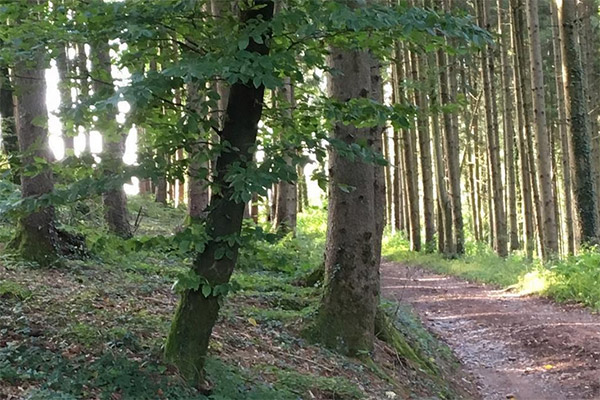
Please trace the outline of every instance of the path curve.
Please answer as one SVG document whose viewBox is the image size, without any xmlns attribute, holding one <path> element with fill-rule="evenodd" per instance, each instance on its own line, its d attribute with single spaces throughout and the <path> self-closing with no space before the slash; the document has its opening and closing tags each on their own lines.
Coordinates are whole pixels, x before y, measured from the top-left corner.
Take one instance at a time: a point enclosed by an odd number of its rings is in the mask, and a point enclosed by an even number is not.
<svg viewBox="0 0 600 400">
<path fill-rule="evenodd" d="M 383 293 L 385 297 L 410 304 L 427 327 L 447 343 L 475 380 L 482 399 L 491 400 L 512 398 L 522 400 L 600 399 L 600 317 L 578 306 L 557 305 L 546 299 L 528 296 L 521 296 L 480 284 L 474 284 L 457 278 L 439 275 L 427 270 L 389 262 L 384 262 L 381 271 Z"/>
</svg>

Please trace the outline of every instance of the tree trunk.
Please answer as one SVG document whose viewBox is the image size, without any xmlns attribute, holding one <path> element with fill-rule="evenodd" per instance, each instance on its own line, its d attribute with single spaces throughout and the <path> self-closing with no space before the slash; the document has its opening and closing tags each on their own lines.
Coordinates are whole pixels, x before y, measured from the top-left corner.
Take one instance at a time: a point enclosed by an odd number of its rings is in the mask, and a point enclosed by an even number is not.
<svg viewBox="0 0 600 400">
<path fill-rule="evenodd" d="M 487 133 L 488 143 L 489 165 L 492 189 L 491 195 L 493 203 L 493 207 L 494 246 L 499 256 L 504 257 L 508 256 L 507 240 L 506 217 L 504 205 L 503 183 L 501 175 L 502 171 L 500 155 L 498 125 L 497 116 L 496 93 L 494 81 L 494 63 L 493 56 L 487 46 L 485 45 L 482 56 L 482 77 L 484 86 Z M 491 31 L 488 21 L 488 5 L 486 1 L 482 0 L 477 1 L 480 26 Z"/>
<path fill-rule="evenodd" d="M 48 139 L 48 131 L 38 120 L 47 118 L 46 93 L 44 62 L 40 57 L 35 67 L 31 66 L 31 62 L 20 62 L 15 67 L 16 111 L 16 129 L 20 153 L 22 154 L 21 163 L 24 169 L 40 168 L 36 175 L 26 174 L 21 174 L 21 189 L 23 198 L 36 198 L 51 193 L 54 189 L 52 171 L 49 164 L 41 166 L 37 160 L 42 159 L 47 163 L 51 161 Z M 15 237 L 9 246 L 18 251 L 23 258 L 36 262 L 46 267 L 57 261 L 59 254 L 59 239 L 55 224 L 55 215 L 53 206 L 45 206 L 30 214 L 20 217 Z"/>
<path fill-rule="evenodd" d="M 220 139 L 229 142 L 236 151 L 222 152 L 217 158 L 215 177 L 215 184 L 221 189 L 212 194 L 210 209 L 207 216 L 206 230 L 210 238 L 203 252 L 198 255 L 194 263 L 193 271 L 212 288 L 228 284 L 235 265 L 238 253 L 238 241 L 230 242 L 221 240 L 226 237 L 239 237 L 246 202 L 233 198 L 234 190 L 226 181 L 227 175 L 231 167 L 248 168 L 253 159 L 252 152 L 255 144 L 264 101 L 264 86 L 235 82 L 231 88 Z M 182 294 L 171 328 L 165 348 L 166 357 L 178 367 L 181 374 L 189 383 L 198 385 L 204 384 L 204 367 L 209 341 L 220 307 L 220 296 L 212 294 L 205 297 L 200 290 L 186 289 Z M 242 12 L 240 16 L 241 25 L 246 25 L 249 21 L 260 18 L 268 22 L 272 18 L 274 6 L 273 1 L 255 0 L 254 4 L 264 7 L 252 7 Z M 246 50 L 261 55 L 268 55 L 268 38 L 263 37 L 260 44 L 251 38 Z"/>
<path fill-rule="evenodd" d="M 562 5 L 558 11 L 559 25 L 562 44 L 563 78 L 567 112 L 575 169 L 575 197 L 578 213 L 581 238 L 582 242 L 592 243 L 597 240 L 596 199 L 594 190 L 590 154 L 590 135 L 588 131 L 589 124 L 587 107 L 584 89 L 584 72 L 582 67 L 580 50 L 578 46 L 578 35 L 576 30 L 577 16 L 575 0 L 563 0 Z"/>
<path fill-rule="evenodd" d="M 331 148 L 329 156 L 329 207 L 327 241 L 326 247 L 324 292 L 318 316 L 321 338 L 324 344 L 348 355 L 356 355 L 373 349 L 375 314 L 379 296 L 379 277 L 376 252 L 377 218 L 375 214 L 375 167 L 363 161 L 352 161 Z M 331 98 L 342 102 L 357 98 L 364 98 L 371 95 L 371 58 L 366 51 L 331 49 L 328 58 L 328 66 L 341 72 L 330 76 L 328 87 Z M 333 137 L 349 145 L 365 137 L 373 145 L 372 129 L 337 123 L 334 128 Z M 352 190 L 342 190 L 349 186 Z"/>
<path fill-rule="evenodd" d="M 406 177 L 407 193 L 409 216 L 411 250 L 416 251 L 421 251 L 421 235 L 420 212 L 418 181 L 418 170 L 416 156 L 416 135 L 413 128 L 402 130 L 402 136 L 404 156 L 404 171 L 406 171 Z M 397 98 L 401 103 L 406 101 L 406 88 L 400 85 L 405 81 L 409 67 L 409 58 L 406 53 L 397 43 L 396 48 L 396 62 L 398 77 L 397 84 L 398 82 Z"/>
<path fill-rule="evenodd" d="M 16 184 L 20 183 L 20 178 L 17 172 L 19 163 L 18 161 L 19 145 L 16 131 L 14 114 L 13 91 L 11 85 L 8 68 L 4 67 L 0 67 L 0 115 L 1 121 L 0 130 L 2 134 L 2 149 L 7 158 L 11 172 L 11 181 Z"/>
<path fill-rule="evenodd" d="M 545 104 L 545 92 L 539 29 L 538 0 L 526 0 L 528 7 L 527 14 L 529 23 L 530 53 L 532 84 L 535 127 L 538 150 L 538 172 L 542 205 L 541 211 L 543 218 L 543 232 L 544 240 L 545 256 L 558 254 L 558 243 L 557 224 L 555 218 L 555 211 L 552 178 L 551 151 L 547 126 Z"/>
<path fill-rule="evenodd" d="M 428 253 L 435 250 L 435 219 L 433 197 L 433 181 L 432 166 L 431 143 L 428 120 L 428 104 L 426 96 L 421 94 L 421 88 L 415 88 L 413 95 L 415 104 L 418 108 L 417 121 L 417 126 L 421 166 L 421 170 L 423 190 L 423 198 L 425 230 L 425 249 Z M 412 50 L 410 54 L 412 77 L 414 84 L 418 83 L 423 86 L 426 84 L 425 73 L 428 69 L 426 58 L 422 55 L 418 55 Z"/>
<path fill-rule="evenodd" d="M 525 82 L 527 79 L 522 77 L 521 72 L 523 70 L 522 63 L 521 53 L 518 47 L 518 40 L 516 28 L 516 11 L 511 3 L 511 14 L 513 41 L 515 66 L 514 73 L 514 81 L 519 83 L 515 88 L 515 95 L 518 126 L 518 141 L 519 147 L 520 159 L 522 212 L 524 223 L 525 243 L 525 247 L 527 258 L 532 259 L 535 246 L 535 234 L 534 215 L 531 182 L 531 174 L 528 153 L 528 148 L 525 136 L 531 134 L 531 130 L 529 116 L 527 102 L 525 98 Z"/>
<path fill-rule="evenodd" d="M 63 138 L 65 149 L 65 155 L 67 156 L 72 155 L 74 148 L 74 140 L 75 132 L 68 130 L 64 115 L 65 111 L 70 110 L 72 107 L 71 89 L 68 81 L 68 77 L 70 70 L 70 68 L 67 56 L 67 49 L 65 44 L 62 44 L 58 50 L 56 62 L 59 78 L 58 86 L 60 94 L 60 112 L 63 129 Z"/>
<path fill-rule="evenodd" d="M 126 137 L 116 120 L 117 111 L 116 106 L 108 106 L 103 114 L 98 116 L 96 126 L 103 136 L 104 146 L 102 156 L 102 166 L 104 175 L 108 177 L 119 177 L 123 170 L 123 159 Z M 128 220 L 127 199 L 122 182 L 117 179 L 103 194 L 103 201 L 105 212 L 105 218 L 110 232 L 126 239 L 132 237 L 132 231 Z M 107 99 L 114 95 L 114 88 L 112 84 L 111 69 L 111 63 L 108 42 L 97 42 L 93 49 L 96 64 L 94 69 L 96 73 L 96 79 L 94 83 L 94 90 L 101 99 Z"/>
<path fill-rule="evenodd" d="M 282 181 L 278 183 L 277 197 L 275 216 L 275 226 L 280 230 L 287 232 L 291 232 L 295 234 L 297 219 L 297 189 L 295 182 Z M 295 107 L 295 99 L 293 87 L 289 78 L 286 78 L 284 86 L 280 90 L 282 96 L 285 100 L 284 107 L 288 108 L 287 117 L 291 123 L 293 116 L 293 110 Z M 292 161 L 290 156 L 285 156 L 286 163 L 291 166 Z"/>
<path fill-rule="evenodd" d="M 515 135 L 513 117 L 514 119 L 514 96 L 512 90 L 512 84 L 513 82 L 508 52 L 510 36 L 510 30 L 505 28 L 505 13 L 502 6 L 502 0 L 497 0 L 498 28 L 498 32 L 501 38 L 500 49 L 503 93 L 502 100 L 503 108 L 504 138 L 506 153 L 505 161 L 506 173 L 506 181 L 508 194 L 507 205 L 509 225 L 509 247 L 512 252 L 519 249 L 519 241 L 517 215 L 516 190 L 514 163 L 514 145 Z"/>
<path fill-rule="evenodd" d="M 209 184 L 208 177 L 210 173 L 210 167 L 207 153 L 206 145 L 199 143 L 193 143 L 189 150 L 189 154 L 190 162 L 188 172 L 188 186 L 187 184 L 188 196 L 187 211 L 191 220 L 197 220 L 206 216 L 207 208 L 209 204 Z M 198 114 L 198 119 L 203 117 L 199 105 L 200 101 L 199 94 L 200 89 L 197 82 L 190 82 L 187 86 L 187 100 L 191 109 Z M 209 135 L 204 133 L 198 137 L 198 141 L 205 141 Z"/>
<path fill-rule="evenodd" d="M 566 228 L 567 252 L 571 255 L 575 253 L 575 240 L 573 222 L 572 189 L 571 176 L 571 158 L 569 140 L 567 114 L 565 98 L 564 84 L 562 74 L 562 67 L 563 63 L 562 54 L 562 43 L 558 29 L 558 10 L 554 1 L 551 1 L 551 8 L 553 16 L 552 21 L 552 38 L 554 58 L 555 80 L 555 84 L 557 96 L 558 120 L 559 137 L 561 142 L 563 186 L 564 198 L 565 202 L 564 206 L 565 222 Z"/>
<path fill-rule="evenodd" d="M 90 84 L 88 78 L 89 73 L 87 65 L 87 58 L 85 50 L 85 45 L 82 43 L 77 43 L 77 63 L 78 73 L 80 77 L 79 84 L 79 94 L 80 101 L 84 102 L 88 100 L 89 95 L 90 91 Z M 91 142 L 89 132 L 85 126 L 82 126 L 85 137 L 86 143 L 83 152 L 86 153 L 91 153 Z"/>
</svg>

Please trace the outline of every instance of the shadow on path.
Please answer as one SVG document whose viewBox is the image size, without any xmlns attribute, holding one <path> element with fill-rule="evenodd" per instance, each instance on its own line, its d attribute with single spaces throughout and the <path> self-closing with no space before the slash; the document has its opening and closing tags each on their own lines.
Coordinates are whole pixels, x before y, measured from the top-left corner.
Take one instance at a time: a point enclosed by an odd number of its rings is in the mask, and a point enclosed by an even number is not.
<svg viewBox="0 0 600 400">
<path fill-rule="evenodd" d="M 474 284 L 457 278 L 438 275 L 424 269 L 384 261 L 381 272 L 382 288 L 384 297 L 411 304 L 426 326 L 448 344 L 474 378 L 484 400 L 505 399 L 511 395 L 520 400 L 600 399 L 600 317 L 578 306 L 558 305 L 548 300 L 535 297 L 525 297 L 479 284 Z"/>
</svg>

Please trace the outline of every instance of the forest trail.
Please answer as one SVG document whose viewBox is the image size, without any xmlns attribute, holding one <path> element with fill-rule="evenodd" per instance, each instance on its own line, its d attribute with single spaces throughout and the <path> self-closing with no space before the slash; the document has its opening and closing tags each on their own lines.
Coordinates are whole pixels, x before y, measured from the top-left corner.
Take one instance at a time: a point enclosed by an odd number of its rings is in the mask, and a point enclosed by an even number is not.
<svg viewBox="0 0 600 400">
<path fill-rule="evenodd" d="M 491 400 L 512 398 L 522 400 L 600 399 L 600 317 L 578 306 L 558 305 L 542 298 L 524 296 L 452 277 L 438 275 L 431 271 L 390 262 L 384 262 L 381 271 L 383 293 L 385 297 L 410 304 L 426 326 L 448 344 L 475 380 L 482 399 Z"/>
</svg>

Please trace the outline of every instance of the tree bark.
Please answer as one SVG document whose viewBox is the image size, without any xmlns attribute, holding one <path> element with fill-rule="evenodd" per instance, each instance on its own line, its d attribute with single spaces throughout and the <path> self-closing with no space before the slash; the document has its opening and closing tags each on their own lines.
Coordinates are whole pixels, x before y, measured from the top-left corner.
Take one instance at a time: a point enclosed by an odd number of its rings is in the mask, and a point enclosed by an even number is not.
<svg viewBox="0 0 600 400">
<path fill-rule="evenodd" d="M 65 149 L 65 155 L 68 155 L 74 151 L 74 140 L 75 132 L 68 130 L 66 120 L 64 116 L 64 112 L 71 109 L 73 104 L 71 96 L 71 89 L 68 81 L 68 77 L 70 70 L 69 62 L 68 62 L 66 45 L 64 43 L 59 47 L 56 62 L 59 78 L 58 86 L 60 94 L 60 110 L 61 120 L 63 127 L 63 138 Z"/>
<path fill-rule="evenodd" d="M 121 175 L 123 168 L 123 155 L 125 151 L 126 136 L 122 131 L 116 120 L 117 111 L 116 106 L 108 106 L 104 113 L 98 116 L 96 126 L 103 136 L 104 146 L 102 156 L 102 166 L 104 175 L 110 178 Z M 103 194 L 103 201 L 105 213 L 105 218 L 109 231 L 125 239 L 133 236 L 128 218 L 127 199 L 122 183 L 117 179 Z M 111 73 L 111 63 L 108 42 L 98 41 L 92 49 L 95 57 L 95 69 L 94 92 L 103 100 L 107 99 L 114 95 L 114 88 Z"/>
<path fill-rule="evenodd" d="M 488 143 L 489 164 L 491 183 L 493 190 L 489 193 L 492 197 L 493 205 L 494 246 L 499 256 L 504 257 L 508 256 L 506 220 L 503 189 L 501 160 L 500 156 L 497 114 L 496 93 L 494 81 L 494 61 L 493 56 L 487 46 L 485 45 L 482 56 L 482 77 L 484 85 L 487 133 Z M 481 27 L 491 30 L 488 21 L 489 6 L 486 1 L 482 0 L 477 1 L 479 19 Z"/>
<path fill-rule="evenodd" d="M 277 229 L 295 234 L 296 229 L 298 204 L 296 183 L 285 181 L 278 182 L 276 209 L 275 214 L 275 225 Z M 287 107 L 289 111 L 286 112 L 290 122 L 293 120 L 293 110 L 295 107 L 295 99 L 293 87 L 290 79 L 286 77 L 284 86 L 281 89 L 281 95 L 285 100 L 284 107 Z M 291 166 L 291 157 L 286 155 L 285 158 L 286 163 Z"/>
<path fill-rule="evenodd" d="M 527 10 L 530 44 L 529 48 L 530 52 L 533 99 L 535 128 L 538 150 L 538 174 L 542 206 L 541 211 L 543 218 L 543 229 L 545 256 L 558 254 L 558 237 L 557 224 L 555 218 L 555 201 L 552 180 L 551 150 L 547 128 L 544 81 L 540 41 L 538 7 L 537 0 L 526 0 L 528 6 Z"/>
<path fill-rule="evenodd" d="M 0 114 L 1 122 L 0 129 L 2 133 L 2 149 L 8 160 L 9 166 L 11 170 L 11 181 L 16 184 L 20 183 L 20 178 L 18 172 L 18 168 L 19 164 L 18 160 L 19 146 L 15 123 L 13 94 L 8 67 L 0 67 Z"/>
<path fill-rule="evenodd" d="M 421 251 L 421 234 L 420 211 L 418 180 L 418 169 L 416 157 L 416 135 L 413 128 L 402 129 L 402 137 L 404 156 L 404 171 L 406 171 L 406 180 L 409 217 L 411 250 L 416 251 Z M 406 88 L 401 83 L 405 81 L 409 67 L 409 58 L 407 52 L 403 50 L 398 43 L 396 46 L 396 62 L 398 77 L 397 83 L 398 83 L 397 98 L 401 103 L 407 100 Z"/>
<path fill-rule="evenodd" d="M 423 190 L 423 199 L 425 231 L 425 251 L 430 252 L 435 251 L 435 218 L 433 198 L 433 181 L 432 164 L 431 141 L 428 120 L 428 104 L 426 96 L 421 94 L 423 88 L 416 88 L 413 93 L 415 105 L 418 107 L 417 124 L 421 171 Z M 425 73 L 428 69 L 426 58 L 422 55 L 418 55 L 413 51 L 410 52 L 411 70 L 411 74 L 414 84 L 418 83 L 422 86 L 426 85 Z"/>
<path fill-rule="evenodd" d="M 582 67 L 580 50 L 578 46 L 578 36 L 576 28 L 577 18 L 576 0 L 563 0 L 562 5 L 559 9 L 558 16 L 562 47 L 563 73 L 563 80 L 565 88 L 567 115 L 569 119 L 569 128 L 575 168 L 575 197 L 580 227 L 581 242 L 593 243 L 597 241 L 596 198 L 594 190 L 590 154 L 590 141 L 588 113 L 584 89 L 584 72 Z"/>
<path fill-rule="evenodd" d="M 50 193 L 54 190 L 51 166 L 48 164 L 51 160 L 47 129 L 38 120 L 47 120 L 45 72 L 43 58 L 39 57 L 35 67 L 31 66 L 31 62 L 19 62 L 15 67 L 16 109 L 16 130 L 23 169 L 36 169 L 36 175 L 21 174 L 21 190 L 23 198 L 37 198 Z M 19 218 L 16 234 L 10 246 L 18 251 L 23 258 L 36 262 L 44 266 L 50 265 L 58 260 L 59 254 L 59 239 L 55 224 L 55 214 L 53 206 L 45 206 L 32 213 Z M 40 165 L 37 159 L 44 160 L 45 164 Z"/>
<path fill-rule="evenodd" d="M 506 154 L 505 160 L 506 174 L 506 181 L 508 194 L 507 203 L 509 226 L 509 245 L 510 251 L 518 250 L 520 246 L 519 241 L 517 216 L 516 189 L 514 163 L 514 146 L 515 134 L 513 118 L 514 118 L 514 98 L 512 87 L 513 82 L 508 52 L 510 36 L 510 31 L 505 28 L 505 13 L 502 6 L 502 0 L 497 0 L 498 28 L 498 33 L 501 38 L 500 48 L 503 94 L 502 98 L 503 110 L 504 138 Z"/>
<path fill-rule="evenodd" d="M 210 209 L 207 216 L 206 228 L 210 238 L 203 252 L 197 256 L 192 270 L 212 288 L 228 283 L 236 263 L 238 252 L 238 242 L 223 241 L 223 238 L 239 236 L 246 202 L 236 199 L 234 189 L 225 181 L 229 170 L 236 165 L 246 169 L 253 162 L 252 151 L 255 145 L 259 121 L 261 117 L 264 101 L 264 86 L 235 82 L 231 88 L 220 139 L 230 143 L 234 151 L 222 152 L 217 158 L 215 176 L 215 184 L 221 189 L 212 193 Z M 193 384 L 200 385 L 204 383 L 204 367 L 210 337 L 219 312 L 220 302 L 219 296 L 211 295 L 205 297 L 200 290 L 186 289 L 182 295 L 170 330 L 165 349 L 166 357 L 177 366 L 184 379 Z M 240 22 L 242 26 L 256 19 L 268 21 L 273 17 L 274 1 L 256 0 L 253 3 L 264 7 L 252 7 L 240 13 Z M 259 44 L 252 38 L 245 50 L 261 56 L 268 55 L 268 37 L 263 37 Z"/>
<path fill-rule="evenodd" d="M 563 59 L 562 58 L 562 43 L 558 26 L 558 11 L 555 1 L 551 1 L 551 8 L 553 16 L 552 22 L 552 30 L 555 76 L 555 84 L 557 96 L 558 120 L 558 125 L 561 148 L 562 172 L 563 180 L 564 210 L 566 231 L 567 253 L 571 255 L 575 253 L 575 240 L 573 222 L 572 187 L 571 166 L 571 159 L 569 139 L 567 113 L 565 101 L 565 97 L 564 84 L 562 74 Z"/>
<path fill-rule="evenodd" d="M 375 212 L 375 169 L 373 165 L 363 161 L 351 160 L 339 154 L 335 149 L 331 149 L 329 156 L 329 208 L 325 263 L 325 275 L 324 292 L 318 316 L 321 339 L 325 345 L 348 355 L 357 355 L 364 351 L 372 351 L 374 344 L 374 331 L 375 315 L 379 297 L 379 274 L 376 251 L 377 219 Z M 367 51 L 331 49 L 328 58 L 328 66 L 342 73 L 330 76 L 328 90 L 331 98 L 341 102 L 356 98 L 366 98 L 371 96 L 371 57 Z M 333 137 L 349 145 L 361 138 L 366 138 L 371 147 L 374 143 L 371 129 L 337 123 L 334 128 Z"/>
</svg>

